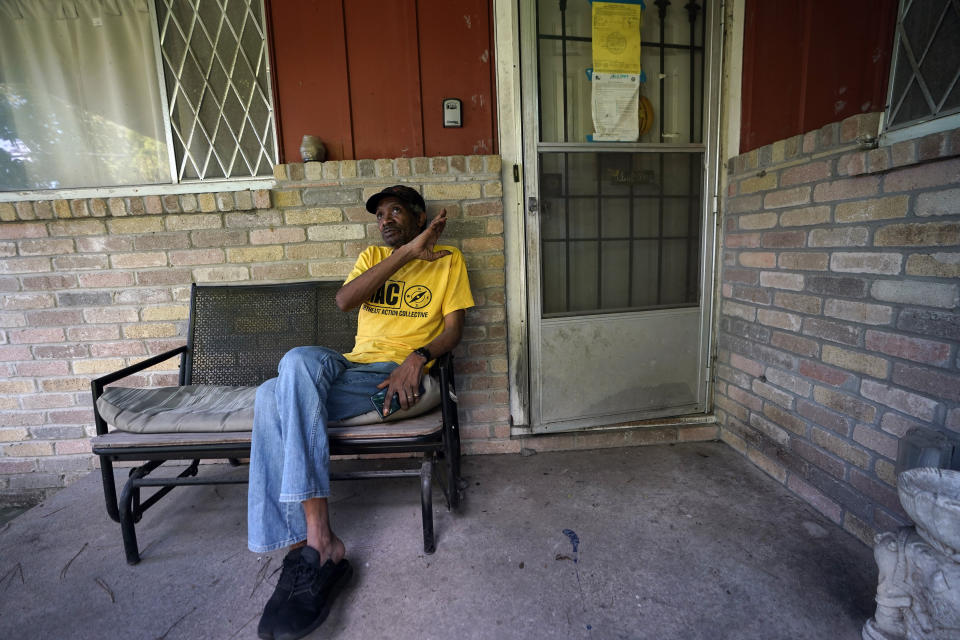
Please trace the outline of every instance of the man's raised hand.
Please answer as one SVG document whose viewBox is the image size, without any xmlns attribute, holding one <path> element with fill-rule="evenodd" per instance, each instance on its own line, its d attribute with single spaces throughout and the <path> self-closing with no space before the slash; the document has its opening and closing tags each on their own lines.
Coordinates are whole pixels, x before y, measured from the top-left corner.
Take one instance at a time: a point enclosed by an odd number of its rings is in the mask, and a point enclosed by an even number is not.
<svg viewBox="0 0 960 640">
<path fill-rule="evenodd" d="M 424 230 L 409 243 L 411 249 L 414 252 L 415 258 L 428 261 L 434 261 L 451 253 L 447 250 L 434 251 L 434 247 L 446 225 L 447 217 L 446 209 L 442 209 L 438 215 L 430 222 Z"/>
</svg>

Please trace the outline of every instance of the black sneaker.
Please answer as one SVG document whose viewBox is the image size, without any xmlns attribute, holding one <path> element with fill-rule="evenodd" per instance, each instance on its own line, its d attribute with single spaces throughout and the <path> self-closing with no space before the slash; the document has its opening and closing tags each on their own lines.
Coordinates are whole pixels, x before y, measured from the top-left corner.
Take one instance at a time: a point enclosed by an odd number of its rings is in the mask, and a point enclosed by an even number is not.
<svg viewBox="0 0 960 640">
<path fill-rule="evenodd" d="M 335 564 L 329 560 L 321 566 L 318 552 L 310 547 L 303 547 L 301 551 L 295 583 L 287 599 L 283 601 L 274 615 L 273 640 L 296 640 L 308 634 L 321 625 L 328 615 L 333 602 L 354 573 L 350 564 L 345 558 Z"/>
<path fill-rule="evenodd" d="M 281 604 L 289 598 L 293 590 L 299 569 L 302 546 L 289 551 L 283 560 L 282 569 L 276 588 L 266 604 L 257 629 L 258 636 L 264 640 L 274 640 L 274 630 L 277 620 L 277 612 Z"/>
</svg>

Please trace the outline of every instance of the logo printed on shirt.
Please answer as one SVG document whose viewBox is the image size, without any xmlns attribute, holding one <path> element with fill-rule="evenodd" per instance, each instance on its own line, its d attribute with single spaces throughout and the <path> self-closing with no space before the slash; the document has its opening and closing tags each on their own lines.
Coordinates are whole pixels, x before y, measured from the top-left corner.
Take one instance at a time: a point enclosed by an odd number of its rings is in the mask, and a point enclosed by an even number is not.
<svg viewBox="0 0 960 640">
<path fill-rule="evenodd" d="M 432 299 L 432 292 L 425 285 L 414 285 L 405 290 L 407 284 L 403 281 L 387 280 L 381 288 L 374 292 L 370 299 L 363 304 L 363 310 L 371 314 L 419 318 L 425 318 L 429 316 L 428 312 L 419 310 L 429 305 Z M 411 311 L 403 308 L 405 306 L 416 310 Z"/>
<path fill-rule="evenodd" d="M 432 299 L 432 294 L 428 287 L 421 285 L 412 285 L 408 289 L 404 281 L 387 280 L 383 286 L 374 293 L 368 301 L 369 305 L 378 307 L 382 309 L 399 309 L 404 306 L 414 309 L 421 309 L 429 305 Z"/>
<path fill-rule="evenodd" d="M 433 297 L 430 291 L 425 285 L 415 285 L 407 289 L 404 295 L 404 300 L 408 306 L 414 309 L 420 309 L 427 306 Z"/>
<path fill-rule="evenodd" d="M 369 301 L 373 305 L 390 308 L 399 308 L 402 298 L 402 294 L 405 283 L 402 281 L 387 280 L 381 288 L 374 292 Z"/>
</svg>

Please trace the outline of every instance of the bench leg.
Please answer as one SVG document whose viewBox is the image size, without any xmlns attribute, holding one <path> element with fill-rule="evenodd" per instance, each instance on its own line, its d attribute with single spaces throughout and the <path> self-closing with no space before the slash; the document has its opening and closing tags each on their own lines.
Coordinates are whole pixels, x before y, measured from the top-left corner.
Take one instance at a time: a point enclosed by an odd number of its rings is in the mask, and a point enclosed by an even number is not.
<svg viewBox="0 0 960 640">
<path fill-rule="evenodd" d="M 112 461 L 106 456 L 100 456 L 102 481 L 105 502 L 108 515 L 114 522 L 120 522 L 115 482 Z"/>
<path fill-rule="evenodd" d="M 465 485 L 460 473 L 459 457 L 456 453 L 451 455 L 447 450 L 435 459 L 437 478 L 443 492 L 446 504 L 448 510 L 457 511 L 462 504 Z"/>
<path fill-rule="evenodd" d="M 139 489 L 135 484 L 137 474 L 132 474 L 130 478 L 125 485 L 120 498 L 119 511 L 122 537 L 126 558 L 129 565 L 136 565 L 140 560 L 135 529 L 134 500 L 139 497 Z"/>
<path fill-rule="evenodd" d="M 118 505 L 119 511 L 119 518 L 125 553 L 129 565 L 137 564 L 140 560 L 135 529 L 135 523 L 141 519 L 143 510 L 140 503 L 140 490 L 139 481 L 164 463 L 163 459 L 149 462 L 139 467 L 131 469 L 128 479 L 121 494 Z M 159 496 L 151 496 L 151 503 L 156 501 Z"/>
<path fill-rule="evenodd" d="M 460 486 L 459 464 L 457 459 L 448 457 L 445 462 L 444 469 L 446 473 L 445 479 L 448 493 L 447 505 L 449 510 L 455 511 L 460 507 L 462 496 L 462 489 Z"/>
<path fill-rule="evenodd" d="M 140 495 L 141 484 L 151 484 L 147 481 L 140 482 L 154 470 L 162 465 L 166 461 L 156 460 L 130 470 L 130 476 L 121 494 L 118 506 L 119 510 L 119 519 L 127 562 L 132 565 L 137 564 L 140 560 L 135 529 L 135 523 L 141 519 L 143 512 L 175 488 L 176 482 L 162 487 L 141 504 Z M 194 460 L 190 466 L 178 475 L 176 479 L 186 478 L 197 475 L 199 460 Z"/>
<path fill-rule="evenodd" d="M 423 529 L 424 551 L 427 555 L 435 552 L 435 541 L 433 523 L 432 494 L 432 461 L 428 459 L 422 463 L 420 474 L 421 484 L 421 498 Z"/>
<path fill-rule="evenodd" d="M 461 506 L 464 495 L 465 483 L 461 474 L 460 455 L 459 446 L 458 444 L 450 460 L 450 473 L 452 490 L 451 509 L 456 510 Z"/>
</svg>

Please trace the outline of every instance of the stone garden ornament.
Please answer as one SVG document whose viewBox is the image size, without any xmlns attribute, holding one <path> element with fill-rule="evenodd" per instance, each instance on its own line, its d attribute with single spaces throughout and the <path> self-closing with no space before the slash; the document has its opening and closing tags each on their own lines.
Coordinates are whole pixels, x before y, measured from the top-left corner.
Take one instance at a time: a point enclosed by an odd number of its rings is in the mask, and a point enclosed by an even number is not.
<svg viewBox="0 0 960 640">
<path fill-rule="evenodd" d="M 960 638 L 960 472 L 934 468 L 916 468 L 901 473 L 898 478 L 899 499 L 904 509 L 916 525 L 881 534 L 875 538 L 875 556 L 879 571 L 876 614 L 863 627 L 862 640 L 955 640 Z"/>
</svg>

